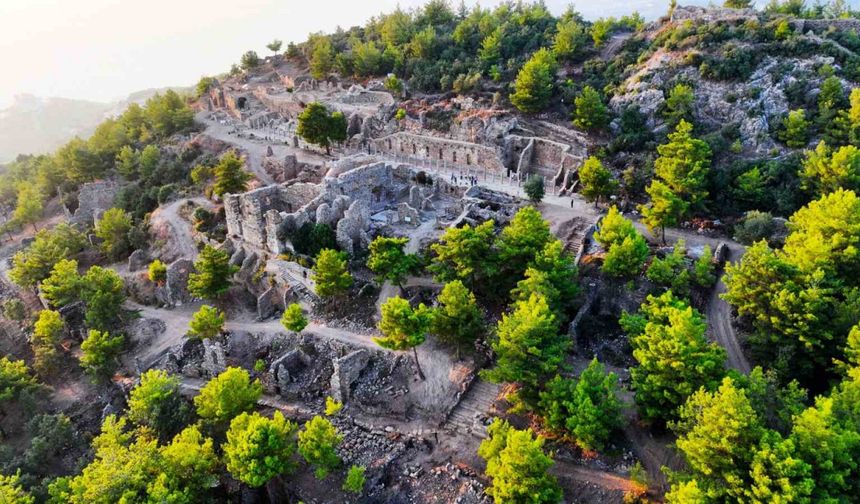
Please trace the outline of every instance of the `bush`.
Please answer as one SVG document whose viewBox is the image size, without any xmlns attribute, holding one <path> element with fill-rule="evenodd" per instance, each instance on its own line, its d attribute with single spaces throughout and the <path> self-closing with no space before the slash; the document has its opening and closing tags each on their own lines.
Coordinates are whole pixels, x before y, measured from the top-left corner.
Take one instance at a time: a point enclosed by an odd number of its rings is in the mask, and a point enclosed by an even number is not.
<svg viewBox="0 0 860 504">
<path fill-rule="evenodd" d="M 776 230 L 776 224 L 774 218 L 770 213 L 753 210 L 747 213 L 742 221 L 734 227 L 734 236 L 737 241 L 746 245 L 750 245 L 762 239 L 770 240 Z"/>
<path fill-rule="evenodd" d="M 301 306 L 296 303 L 291 303 L 285 310 L 281 319 L 281 323 L 287 330 L 299 333 L 308 325 L 308 320 L 303 314 Z"/>
<path fill-rule="evenodd" d="M 357 494 L 362 494 L 366 481 L 365 473 L 366 469 L 364 466 L 356 465 L 352 465 L 349 469 L 342 488 L 345 491 Z"/>
<path fill-rule="evenodd" d="M 545 194 L 544 181 L 542 176 L 531 176 L 523 185 L 523 189 L 530 201 L 534 204 L 540 203 Z"/>
<path fill-rule="evenodd" d="M 22 301 L 17 298 L 7 300 L 3 304 L 3 315 L 10 320 L 20 322 L 26 317 L 26 310 Z"/>
<path fill-rule="evenodd" d="M 150 263 L 148 270 L 148 276 L 149 280 L 160 285 L 166 280 L 167 266 L 157 258 Z"/>
</svg>

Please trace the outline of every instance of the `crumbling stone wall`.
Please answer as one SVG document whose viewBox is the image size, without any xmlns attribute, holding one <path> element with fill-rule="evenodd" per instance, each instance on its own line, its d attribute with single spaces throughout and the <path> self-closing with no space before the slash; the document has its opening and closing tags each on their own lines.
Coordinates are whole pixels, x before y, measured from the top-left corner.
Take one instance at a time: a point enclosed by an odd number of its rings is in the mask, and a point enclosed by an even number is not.
<svg viewBox="0 0 860 504">
<path fill-rule="evenodd" d="M 193 262 L 189 259 L 179 259 L 169 265 L 166 272 L 166 279 L 165 284 L 167 295 L 168 303 L 175 306 L 190 302 L 192 298 L 187 289 L 188 277 L 194 270 Z"/>
<path fill-rule="evenodd" d="M 95 217 L 113 206 L 113 202 L 119 190 L 119 185 L 113 181 L 99 181 L 81 185 L 78 195 L 78 207 L 70 221 L 74 224 L 89 226 L 93 225 Z"/>
<path fill-rule="evenodd" d="M 295 93 L 285 92 L 271 92 L 267 87 L 258 87 L 253 92 L 254 96 L 268 109 L 288 118 L 295 118 L 303 109 L 301 101 L 296 99 Z M 294 87 L 290 84 L 287 84 L 288 87 Z"/>
<path fill-rule="evenodd" d="M 319 185 L 298 183 L 287 186 L 277 185 L 266 186 L 246 193 L 235 195 L 226 195 L 224 199 L 228 236 L 239 238 L 245 242 L 259 248 L 266 248 L 270 240 L 267 230 L 280 223 L 279 212 L 292 212 L 308 203 L 319 192 Z"/>
<path fill-rule="evenodd" d="M 582 163 L 587 153 L 585 146 L 573 146 L 538 137 L 527 137 L 516 135 L 510 135 L 506 140 L 505 155 L 507 166 L 522 177 L 528 174 L 537 174 L 558 185 L 563 183 L 568 173 L 575 172 Z"/>
<path fill-rule="evenodd" d="M 341 402 L 347 402 L 350 397 L 352 384 L 358 379 L 361 373 L 367 366 L 370 360 L 370 355 L 368 351 L 364 349 L 359 349 L 343 357 L 334 359 L 333 361 L 334 371 L 331 378 L 331 392 L 334 399 Z"/>
<path fill-rule="evenodd" d="M 399 132 L 371 141 L 377 151 L 397 155 L 402 155 L 443 162 L 458 166 L 482 168 L 492 172 L 501 173 L 505 170 L 496 149 L 487 146 L 445 138 L 414 134 L 405 132 Z"/>
<path fill-rule="evenodd" d="M 351 105 L 393 105 L 395 101 L 391 94 L 384 92 L 367 90 L 358 85 L 354 85 L 345 93 L 336 95 L 334 101 Z"/>
<path fill-rule="evenodd" d="M 307 223 L 326 223 L 335 229 L 339 245 L 348 252 L 367 245 L 372 209 L 395 203 L 405 203 L 420 196 L 422 208 L 429 206 L 437 185 L 412 195 L 410 191 L 417 173 L 405 164 L 391 165 L 381 161 L 352 169 L 335 177 L 326 177 L 322 184 L 300 183 L 269 186 L 238 195 L 225 195 L 225 207 L 228 235 L 245 243 L 278 254 L 285 251 L 284 242 L 290 234 Z M 419 208 L 410 206 L 397 209 L 402 220 L 417 221 Z"/>
</svg>

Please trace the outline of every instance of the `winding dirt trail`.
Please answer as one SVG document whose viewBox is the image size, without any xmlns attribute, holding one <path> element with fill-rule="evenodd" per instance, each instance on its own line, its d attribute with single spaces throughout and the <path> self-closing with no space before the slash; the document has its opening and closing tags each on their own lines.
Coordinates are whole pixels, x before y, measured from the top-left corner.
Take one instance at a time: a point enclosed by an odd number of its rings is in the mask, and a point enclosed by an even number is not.
<svg viewBox="0 0 860 504">
<path fill-rule="evenodd" d="M 197 256 L 198 252 L 196 243 L 193 237 L 194 231 L 190 222 L 179 215 L 179 209 L 189 201 L 209 210 L 215 209 L 215 204 L 203 197 L 193 197 L 180 199 L 161 206 L 152 213 L 150 218 L 151 228 L 159 232 L 158 230 L 166 231 L 166 235 L 159 237 L 166 241 L 161 254 L 161 259 L 166 262 L 171 262 L 177 259 L 182 258 L 194 260 Z"/>
<path fill-rule="evenodd" d="M 281 158 L 289 154 L 294 154 L 299 162 L 320 164 L 330 159 L 321 154 L 289 146 L 281 142 L 270 142 L 260 139 L 241 138 L 232 132 L 236 129 L 234 124 L 223 124 L 210 118 L 211 112 L 203 111 L 194 116 L 196 121 L 206 126 L 205 134 L 212 138 L 219 140 L 237 147 L 245 155 L 247 168 L 265 185 L 276 183 L 275 179 L 263 168 L 263 159 L 266 155 L 269 148 L 271 147 L 274 157 Z"/>
<path fill-rule="evenodd" d="M 748 374 L 752 368 L 741 347 L 735 330 L 732 324 L 732 310 L 730 305 L 719 296 L 726 291 L 726 287 L 722 280 L 723 274 L 721 273 L 717 283 L 713 290 L 706 309 L 706 315 L 708 322 L 708 335 L 726 349 L 728 366 L 739 371 L 744 374 Z"/>
<path fill-rule="evenodd" d="M 710 339 L 718 343 L 727 350 L 727 366 L 747 375 L 751 368 L 750 364 L 743 351 L 739 341 L 737 333 L 732 323 L 732 307 L 719 296 L 726 291 L 726 287 L 722 280 L 723 276 L 721 272 L 715 285 L 711 292 L 705 311 L 707 322 L 707 333 Z M 740 260 L 746 250 L 743 245 L 727 238 L 714 238 L 701 235 L 695 232 L 682 229 L 666 229 L 666 243 L 673 243 L 680 239 L 684 240 L 688 249 L 699 248 L 709 245 L 713 250 L 721 243 L 726 244 L 728 251 L 726 262 L 735 262 Z M 635 226 L 654 243 L 660 243 L 660 237 L 651 234 L 641 222 L 634 222 Z"/>
</svg>

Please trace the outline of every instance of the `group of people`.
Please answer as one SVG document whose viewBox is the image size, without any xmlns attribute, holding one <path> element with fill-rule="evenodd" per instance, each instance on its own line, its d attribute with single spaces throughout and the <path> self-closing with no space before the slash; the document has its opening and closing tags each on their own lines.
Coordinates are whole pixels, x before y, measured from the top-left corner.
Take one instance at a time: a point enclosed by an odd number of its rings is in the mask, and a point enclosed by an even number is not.
<svg viewBox="0 0 860 504">
<path fill-rule="evenodd" d="M 473 175 L 457 175 L 452 173 L 450 178 L 450 182 L 455 185 L 466 184 L 470 186 L 474 186 L 478 185 L 478 177 Z"/>
</svg>

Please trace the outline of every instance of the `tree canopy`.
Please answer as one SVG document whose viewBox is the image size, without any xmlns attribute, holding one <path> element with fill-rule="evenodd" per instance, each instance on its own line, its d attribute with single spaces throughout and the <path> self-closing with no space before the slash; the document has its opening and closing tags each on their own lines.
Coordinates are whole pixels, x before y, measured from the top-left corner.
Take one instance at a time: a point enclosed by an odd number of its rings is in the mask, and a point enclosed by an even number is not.
<svg viewBox="0 0 860 504">
<path fill-rule="evenodd" d="M 329 154 L 331 143 L 346 141 L 346 119 L 342 112 L 337 111 L 332 113 L 321 103 L 314 102 L 307 105 L 299 115 L 296 133 L 308 142 L 324 147 Z"/>
<path fill-rule="evenodd" d="M 213 338 L 219 335 L 223 332 L 226 319 L 226 314 L 215 307 L 207 305 L 202 305 L 198 311 L 194 313 L 189 324 L 189 330 L 187 334 L 190 338 L 205 339 Z"/>
<path fill-rule="evenodd" d="M 217 299 L 223 296 L 229 289 L 231 285 L 231 277 L 239 270 L 238 266 L 231 265 L 229 261 L 230 257 L 225 251 L 206 245 L 200 253 L 194 264 L 195 272 L 188 275 L 188 291 L 196 297 L 207 299 Z"/>
<path fill-rule="evenodd" d="M 528 401 L 534 398 L 544 381 L 558 372 L 563 363 L 565 355 L 570 345 L 570 339 L 565 335 L 559 334 L 559 325 L 556 317 L 550 308 L 546 299 L 537 294 L 533 294 L 526 300 L 516 302 L 511 313 L 503 314 L 497 328 L 497 338 L 490 343 L 497 357 L 495 367 L 483 372 L 483 376 L 495 382 L 509 382 L 522 384 L 524 388 L 524 399 Z"/>
<path fill-rule="evenodd" d="M 562 499 L 562 491 L 555 478 L 547 472 L 553 464 L 552 458 L 543 452 L 544 439 L 539 436 L 535 437 L 531 429 L 519 430 L 512 427 L 504 420 L 496 419 L 488 430 L 488 436 L 480 445 L 478 453 L 487 463 L 486 475 L 491 478 L 491 485 L 488 492 L 497 504 L 512 502 L 555 503 Z"/>
<path fill-rule="evenodd" d="M 224 445 L 224 456 L 227 469 L 235 478 L 252 487 L 260 487 L 276 476 L 292 471 L 296 464 L 291 460 L 296 451 L 296 439 L 297 427 L 295 423 L 285 419 L 281 411 L 275 411 L 271 419 L 256 413 L 241 413 L 233 419 L 227 432 L 227 441 Z"/>
<path fill-rule="evenodd" d="M 638 314 L 624 314 L 620 322 L 631 338 L 634 359 L 639 364 L 630 371 L 637 406 L 644 419 L 664 421 L 675 419 L 678 409 L 690 395 L 701 387 L 713 391 L 725 373 L 726 351 L 719 345 L 709 342 L 705 336 L 706 327 L 704 317 L 685 302 L 675 297 L 670 290 L 658 297 L 649 296 Z"/>
<path fill-rule="evenodd" d="M 539 112 L 546 108 L 553 93 L 557 63 L 555 57 L 551 51 L 544 47 L 535 52 L 520 70 L 514 83 L 514 91 L 510 96 L 511 103 L 521 111 L 529 113 Z"/>
<path fill-rule="evenodd" d="M 251 381 L 248 372 L 243 369 L 229 366 L 226 370 L 208 382 L 193 399 L 199 416 L 204 419 L 216 423 L 226 423 L 239 414 L 253 409 L 262 393 L 262 386 L 258 380 Z"/>
<path fill-rule="evenodd" d="M 353 285 L 353 278 L 347 267 L 346 254 L 330 249 L 322 249 L 317 257 L 314 265 L 312 279 L 315 283 L 316 292 L 319 296 L 328 297 L 340 295 L 346 292 Z"/>
</svg>

